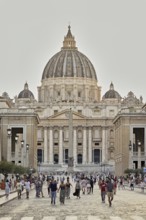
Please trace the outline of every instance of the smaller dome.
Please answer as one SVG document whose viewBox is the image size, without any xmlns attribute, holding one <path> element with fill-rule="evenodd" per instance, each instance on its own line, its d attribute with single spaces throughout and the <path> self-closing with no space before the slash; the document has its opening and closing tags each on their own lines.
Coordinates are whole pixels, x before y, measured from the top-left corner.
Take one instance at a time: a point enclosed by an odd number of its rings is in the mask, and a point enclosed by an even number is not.
<svg viewBox="0 0 146 220">
<path fill-rule="evenodd" d="M 9 96 L 7 92 L 3 92 L 2 97 L 8 99 L 9 99 Z"/>
<path fill-rule="evenodd" d="M 30 98 L 34 99 L 34 97 L 33 93 L 29 90 L 28 85 L 29 84 L 25 83 L 24 88 L 24 90 L 23 90 L 19 93 L 18 98 Z"/>
<path fill-rule="evenodd" d="M 110 88 L 105 94 L 103 97 L 103 99 L 121 99 L 121 97 L 118 92 L 114 90 L 114 86 L 112 82 L 111 81 Z"/>
</svg>

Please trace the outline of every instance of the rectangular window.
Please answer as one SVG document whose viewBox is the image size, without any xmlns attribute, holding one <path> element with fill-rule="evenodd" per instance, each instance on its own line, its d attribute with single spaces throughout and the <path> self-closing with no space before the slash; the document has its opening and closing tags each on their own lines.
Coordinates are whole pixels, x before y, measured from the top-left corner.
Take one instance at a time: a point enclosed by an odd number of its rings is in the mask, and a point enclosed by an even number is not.
<svg viewBox="0 0 146 220">
<path fill-rule="evenodd" d="M 82 110 L 78 110 L 78 113 L 82 114 Z"/>
<path fill-rule="evenodd" d="M 42 137 L 42 130 L 41 129 L 37 131 L 37 135 L 38 139 L 41 139 Z"/>
<path fill-rule="evenodd" d="M 81 92 L 78 92 L 78 97 L 81 97 Z"/>
<path fill-rule="evenodd" d="M 100 116 L 101 114 L 101 110 L 97 109 L 95 109 L 94 112 L 95 115 Z"/>
<path fill-rule="evenodd" d="M 109 112 L 109 116 L 112 117 L 114 116 L 114 110 L 110 110 Z"/>
<path fill-rule="evenodd" d="M 57 114 L 58 112 L 58 110 L 54 110 L 54 114 Z"/>
<path fill-rule="evenodd" d="M 69 132 L 70 131 L 66 130 L 64 132 L 64 138 L 67 139 L 69 138 Z"/>
</svg>

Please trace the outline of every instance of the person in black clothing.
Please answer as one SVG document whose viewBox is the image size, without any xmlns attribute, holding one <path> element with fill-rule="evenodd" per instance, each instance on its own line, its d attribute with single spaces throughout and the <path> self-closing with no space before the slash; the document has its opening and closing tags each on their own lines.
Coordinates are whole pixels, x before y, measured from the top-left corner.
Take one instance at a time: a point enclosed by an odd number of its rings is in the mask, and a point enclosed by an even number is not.
<svg viewBox="0 0 146 220">
<path fill-rule="evenodd" d="M 91 191 L 92 195 L 93 193 L 94 182 L 92 176 L 90 179 Z"/>
<path fill-rule="evenodd" d="M 108 178 L 106 187 L 107 189 L 107 193 L 109 205 L 110 208 L 112 205 L 113 196 L 114 190 L 114 185 L 111 181 L 111 179 L 109 179 Z"/>
<path fill-rule="evenodd" d="M 52 180 L 50 184 L 50 187 L 49 187 L 51 191 L 51 204 L 54 204 L 55 206 L 56 200 L 56 194 L 57 188 L 57 184 L 56 179 L 55 181 L 53 177 Z"/>
</svg>

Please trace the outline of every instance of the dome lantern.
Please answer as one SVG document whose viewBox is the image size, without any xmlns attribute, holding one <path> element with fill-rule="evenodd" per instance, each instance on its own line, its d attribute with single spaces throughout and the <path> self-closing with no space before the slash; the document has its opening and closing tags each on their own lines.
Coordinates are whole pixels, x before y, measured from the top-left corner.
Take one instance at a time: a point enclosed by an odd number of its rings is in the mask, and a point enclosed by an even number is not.
<svg viewBox="0 0 146 220">
<path fill-rule="evenodd" d="M 64 49 L 77 49 L 76 44 L 76 42 L 71 32 L 71 27 L 69 24 L 68 28 L 68 32 L 66 36 L 64 37 L 63 46 L 61 49 L 63 50 Z"/>
</svg>

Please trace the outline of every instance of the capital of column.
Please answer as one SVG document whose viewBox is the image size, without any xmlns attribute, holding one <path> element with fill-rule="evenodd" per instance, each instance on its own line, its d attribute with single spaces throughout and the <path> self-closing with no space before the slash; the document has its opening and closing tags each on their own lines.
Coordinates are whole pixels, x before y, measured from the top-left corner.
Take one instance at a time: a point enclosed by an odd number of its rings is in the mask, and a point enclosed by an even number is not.
<svg viewBox="0 0 146 220">
<path fill-rule="evenodd" d="M 44 130 L 47 130 L 49 128 L 46 126 L 44 126 Z"/>
</svg>

